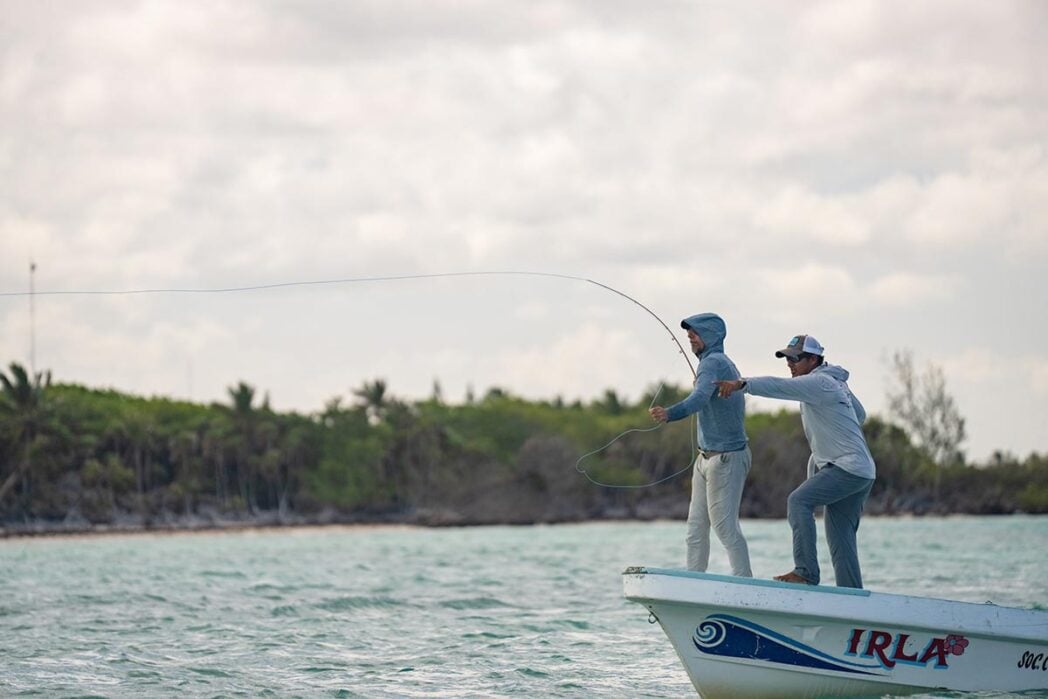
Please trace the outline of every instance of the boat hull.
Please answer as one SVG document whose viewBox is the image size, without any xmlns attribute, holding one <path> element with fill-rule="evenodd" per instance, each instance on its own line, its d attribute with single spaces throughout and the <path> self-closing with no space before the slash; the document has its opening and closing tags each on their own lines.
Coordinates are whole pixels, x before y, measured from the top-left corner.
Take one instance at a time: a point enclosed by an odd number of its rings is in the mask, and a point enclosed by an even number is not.
<svg viewBox="0 0 1048 699">
<path fill-rule="evenodd" d="M 623 574 L 625 597 L 648 608 L 669 638 L 699 694 L 708 699 L 731 697 L 800 697 L 901 695 L 932 690 L 981 691 L 1019 691 L 1048 689 L 1048 613 L 823 586 L 811 586 L 654 568 L 630 568 Z"/>
</svg>

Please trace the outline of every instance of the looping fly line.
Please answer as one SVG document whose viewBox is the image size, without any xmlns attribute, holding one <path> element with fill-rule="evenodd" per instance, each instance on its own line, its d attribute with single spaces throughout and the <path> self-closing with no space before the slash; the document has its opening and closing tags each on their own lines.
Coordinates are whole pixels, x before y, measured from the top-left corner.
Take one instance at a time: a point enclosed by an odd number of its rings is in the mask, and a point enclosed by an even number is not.
<svg viewBox="0 0 1048 699">
<path fill-rule="evenodd" d="M 619 434 L 606 444 L 601 447 L 583 455 L 576 461 L 575 467 L 576 471 L 582 474 L 592 483 L 601 487 L 619 489 L 640 489 L 654 486 L 670 480 L 680 475 L 691 468 L 691 463 L 694 459 L 689 460 L 689 464 L 682 469 L 668 476 L 648 483 L 636 485 L 620 485 L 604 483 L 593 478 L 585 469 L 581 468 L 582 461 L 591 456 L 603 451 L 628 434 L 650 432 L 660 429 L 664 423 L 660 423 L 650 428 L 631 428 Z M 649 411 L 654 405 L 664 387 L 662 383 L 649 404 Z M 693 432 L 692 452 L 694 457 L 695 448 Z"/>
<path fill-rule="evenodd" d="M 294 287 L 411 280 L 456 277 L 485 276 L 534 276 L 579 281 L 591 284 L 629 300 L 652 316 L 668 333 L 687 363 L 693 378 L 697 377 L 696 371 L 681 343 L 662 319 L 643 303 L 623 292 L 610 286 L 589 278 L 549 272 L 519 271 L 478 271 L 367 277 L 353 277 L 322 280 L 305 280 L 236 287 L 210 288 L 163 288 L 116 290 L 46 290 L 23 292 L 0 292 L 0 297 L 67 296 L 89 295 L 94 296 L 114 296 L 168 294 L 213 294 L 236 293 Z M 624 431 L 603 446 L 580 457 L 575 465 L 576 470 L 593 483 L 601 487 L 625 489 L 636 489 L 650 487 L 672 479 L 689 469 L 690 465 L 667 477 L 642 485 L 614 485 L 596 481 L 581 465 L 583 460 L 606 449 L 626 435 L 637 432 L 650 432 L 658 429 L 663 425 L 659 424 L 650 428 L 635 428 Z M 653 406 L 663 386 L 659 387 L 649 407 Z M 694 456 L 695 448 L 693 431 L 692 440 L 692 451 Z"/>
</svg>

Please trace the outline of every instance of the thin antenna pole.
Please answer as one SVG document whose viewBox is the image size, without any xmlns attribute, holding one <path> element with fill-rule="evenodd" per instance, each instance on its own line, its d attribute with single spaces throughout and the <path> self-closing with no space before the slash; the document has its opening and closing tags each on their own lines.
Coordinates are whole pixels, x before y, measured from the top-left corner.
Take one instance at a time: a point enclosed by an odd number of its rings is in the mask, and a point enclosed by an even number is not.
<svg viewBox="0 0 1048 699">
<path fill-rule="evenodd" d="M 35 306 L 34 301 L 35 297 L 34 278 L 36 267 L 36 263 L 31 258 L 29 270 L 29 296 L 30 318 L 30 366 L 31 376 L 35 376 Z"/>
</svg>

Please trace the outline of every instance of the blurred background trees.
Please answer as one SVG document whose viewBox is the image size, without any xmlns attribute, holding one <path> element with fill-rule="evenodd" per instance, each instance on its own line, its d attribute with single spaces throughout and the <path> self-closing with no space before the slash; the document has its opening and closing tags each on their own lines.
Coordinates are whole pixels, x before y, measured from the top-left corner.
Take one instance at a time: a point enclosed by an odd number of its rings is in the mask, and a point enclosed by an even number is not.
<svg viewBox="0 0 1048 699">
<path fill-rule="evenodd" d="M 411 402 L 395 398 L 384 379 L 376 379 L 333 399 L 317 414 L 276 413 L 246 381 L 228 388 L 228 403 L 204 405 L 51 382 L 49 374 L 31 375 L 16 363 L 0 374 L 0 522 L 4 527 L 199 526 L 230 522 L 263 523 L 390 521 L 438 524 L 561 522 L 601 518 L 684 518 L 687 513 L 694 424 L 688 419 L 648 432 L 633 432 L 579 463 L 579 459 L 627 430 L 652 427 L 647 410 L 657 392 L 659 404 L 669 405 L 687 395 L 687 386 L 653 386 L 634 403 L 610 389 L 590 403 L 525 400 L 495 386 L 464 404 L 449 404 L 437 389 L 425 400 Z M 1023 460 L 1001 451 L 985 464 L 967 464 L 963 455 L 964 423 L 937 367 L 918 372 L 909 353 L 894 355 L 888 418 L 870 417 L 864 428 L 879 470 L 868 513 L 979 513 L 1048 512 L 1048 459 L 1035 453 Z M 747 428 L 754 457 L 741 509 L 745 517 L 784 517 L 788 493 L 805 477 L 808 448 L 797 411 L 748 414 Z M 621 489 L 593 484 L 642 485 L 680 472 L 679 476 L 651 488 Z"/>
<path fill-rule="evenodd" d="M 887 399 L 890 416 L 907 432 L 918 448 L 922 450 L 934 466 L 934 495 L 938 498 L 943 471 L 964 464 L 964 455 L 960 447 L 966 438 L 965 423 L 952 396 L 947 392 L 945 378 L 941 368 L 929 362 L 921 373 L 918 373 L 911 350 L 899 350 L 892 354 Z"/>
</svg>

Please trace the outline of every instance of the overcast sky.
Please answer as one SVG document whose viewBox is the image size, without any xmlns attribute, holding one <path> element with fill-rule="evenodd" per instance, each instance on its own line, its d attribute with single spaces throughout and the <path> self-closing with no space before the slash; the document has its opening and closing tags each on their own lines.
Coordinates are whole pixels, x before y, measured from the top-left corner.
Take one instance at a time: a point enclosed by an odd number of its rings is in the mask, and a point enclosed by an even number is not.
<svg viewBox="0 0 1048 699">
<path fill-rule="evenodd" d="M 872 413 L 884 413 L 890 354 L 911 349 L 919 367 L 940 366 L 968 424 L 967 454 L 1048 452 L 1048 3 L 1006 1 L 754 3 L 480 0 L 48 2 L 0 1 L 0 293 L 0 359 L 30 364 L 30 300 L 29 263 L 36 261 L 36 291 L 217 288 L 316 280 L 461 272 L 531 271 L 591 278 L 638 299 L 676 330 L 682 316 L 717 311 L 728 323 L 727 349 L 745 375 L 789 375 L 772 353 L 796 333 L 811 332 L 826 346 L 828 359 L 852 371 L 851 386 Z M 609 387 L 632 399 L 659 381 L 689 384 L 689 369 L 665 330 L 637 305 L 592 284 L 550 277 L 494 275 L 294 287 L 225 294 L 35 296 L 35 364 L 59 381 L 202 401 L 225 400 L 226 388 L 242 379 L 269 394 L 274 409 L 312 412 L 368 380 L 384 378 L 398 397 L 424 397 L 438 379 L 448 401 L 497 385 L 530 398 L 592 399 Z M 753 400 L 750 409 L 779 408 L 773 401 Z"/>
</svg>

